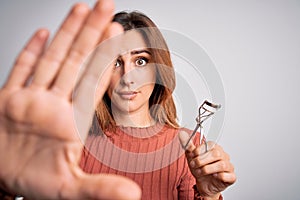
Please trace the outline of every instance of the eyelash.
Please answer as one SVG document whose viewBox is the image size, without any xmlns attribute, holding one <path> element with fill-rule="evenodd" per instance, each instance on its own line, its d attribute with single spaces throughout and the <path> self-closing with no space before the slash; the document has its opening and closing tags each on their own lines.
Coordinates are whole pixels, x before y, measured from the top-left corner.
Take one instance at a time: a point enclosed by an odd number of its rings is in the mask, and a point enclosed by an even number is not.
<svg viewBox="0 0 300 200">
<path fill-rule="evenodd" d="M 138 66 L 145 66 L 147 63 L 148 65 L 149 59 L 144 57 L 139 57 L 135 60 L 135 64 Z M 145 62 L 145 64 L 141 65 L 137 65 L 137 62 L 140 61 L 141 61 L 141 60 Z"/>
<path fill-rule="evenodd" d="M 123 62 L 119 59 L 117 59 L 115 63 L 115 68 L 118 68 L 122 63 Z M 118 66 L 117 67 L 117 65 L 118 65 Z"/>
<path fill-rule="evenodd" d="M 145 66 L 147 63 L 148 65 L 149 59 L 145 57 L 138 57 L 135 61 L 135 65 L 138 66 Z M 120 67 L 123 63 L 124 62 L 120 59 L 117 59 L 116 63 L 115 61 L 115 66 L 116 68 Z M 137 62 L 140 61 L 141 61 L 141 60 L 145 62 L 146 63 L 142 65 L 138 65 Z"/>
</svg>

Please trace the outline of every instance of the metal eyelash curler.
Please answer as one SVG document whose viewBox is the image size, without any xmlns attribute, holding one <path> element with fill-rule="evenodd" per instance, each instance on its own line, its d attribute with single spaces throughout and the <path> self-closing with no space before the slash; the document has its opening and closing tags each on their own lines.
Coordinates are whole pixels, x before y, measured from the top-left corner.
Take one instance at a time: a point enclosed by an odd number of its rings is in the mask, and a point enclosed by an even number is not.
<svg viewBox="0 0 300 200">
<path fill-rule="evenodd" d="M 184 146 L 184 149 L 186 149 L 189 143 L 193 137 L 197 132 L 197 131 L 200 127 L 200 144 L 202 143 L 203 135 L 204 135 L 202 131 L 201 131 L 203 127 L 202 128 L 202 123 L 215 113 L 215 112 L 221 108 L 221 105 L 219 104 L 214 104 L 206 100 L 205 100 L 199 108 L 199 112 L 197 117 L 196 118 L 197 125 L 196 126 L 193 132 L 189 138 L 187 142 Z M 206 140 L 205 142 L 205 148 L 206 152 L 208 151 L 207 146 Z"/>
</svg>

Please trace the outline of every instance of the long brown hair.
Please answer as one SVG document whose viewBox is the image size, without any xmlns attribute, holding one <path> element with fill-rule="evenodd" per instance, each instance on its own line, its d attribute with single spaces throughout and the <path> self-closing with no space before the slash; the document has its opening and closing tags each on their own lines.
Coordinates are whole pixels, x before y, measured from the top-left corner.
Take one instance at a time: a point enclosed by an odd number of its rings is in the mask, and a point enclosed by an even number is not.
<svg viewBox="0 0 300 200">
<path fill-rule="evenodd" d="M 152 20 L 142 13 L 134 11 L 135 12 L 120 12 L 114 15 L 113 21 L 117 22 L 123 26 L 125 32 L 134 29 L 140 33 L 148 46 L 154 48 L 149 48 L 151 55 L 151 60 L 153 60 L 156 68 L 156 83 L 149 100 L 149 105 L 150 113 L 154 120 L 160 123 L 168 125 L 175 128 L 179 127 L 177 120 L 176 108 L 173 100 L 172 93 L 175 87 L 175 74 L 168 47 L 161 33 Z M 111 108 L 111 101 L 107 94 L 105 94 L 102 100 L 98 105 L 96 109 L 96 115 L 99 123 L 102 130 L 106 130 L 110 127 L 114 127 L 116 124 L 113 118 Z"/>
</svg>

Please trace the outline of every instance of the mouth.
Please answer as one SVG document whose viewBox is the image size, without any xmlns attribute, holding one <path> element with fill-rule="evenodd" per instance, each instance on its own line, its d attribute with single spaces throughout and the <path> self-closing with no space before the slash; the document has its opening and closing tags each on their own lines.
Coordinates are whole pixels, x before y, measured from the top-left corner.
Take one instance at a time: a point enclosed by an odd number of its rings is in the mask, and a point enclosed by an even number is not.
<svg viewBox="0 0 300 200">
<path fill-rule="evenodd" d="M 118 91 L 117 94 L 123 99 L 127 100 L 131 100 L 136 97 L 139 92 L 135 91 Z"/>
</svg>

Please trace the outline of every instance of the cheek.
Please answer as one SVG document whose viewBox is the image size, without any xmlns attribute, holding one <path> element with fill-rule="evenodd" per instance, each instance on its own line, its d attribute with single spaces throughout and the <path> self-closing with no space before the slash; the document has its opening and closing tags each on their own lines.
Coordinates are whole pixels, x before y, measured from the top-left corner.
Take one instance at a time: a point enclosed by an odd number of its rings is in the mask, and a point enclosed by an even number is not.
<svg viewBox="0 0 300 200">
<path fill-rule="evenodd" d="M 111 98 L 113 91 L 117 85 L 119 81 L 120 78 L 118 76 L 114 75 L 111 77 L 111 78 L 109 86 L 107 92 L 108 96 Z"/>
<path fill-rule="evenodd" d="M 138 74 L 138 78 L 141 85 L 151 85 L 156 83 L 156 74 L 154 69 L 152 68 L 147 68 L 147 69 L 143 71 L 144 72 Z"/>
<path fill-rule="evenodd" d="M 144 93 L 147 97 L 150 97 L 153 91 L 156 81 L 156 76 L 155 71 L 154 73 L 151 69 L 150 71 L 148 71 L 144 73 L 140 77 L 140 81 L 141 79 L 140 85 L 142 86 Z"/>
<path fill-rule="evenodd" d="M 149 99 L 154 89 L 155 85 L 156 84 L 148 84 L 146 87 L 147 92 L 147 96 Z"/>
</svg>

